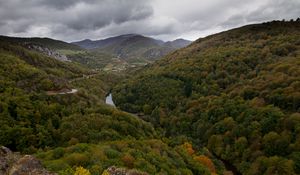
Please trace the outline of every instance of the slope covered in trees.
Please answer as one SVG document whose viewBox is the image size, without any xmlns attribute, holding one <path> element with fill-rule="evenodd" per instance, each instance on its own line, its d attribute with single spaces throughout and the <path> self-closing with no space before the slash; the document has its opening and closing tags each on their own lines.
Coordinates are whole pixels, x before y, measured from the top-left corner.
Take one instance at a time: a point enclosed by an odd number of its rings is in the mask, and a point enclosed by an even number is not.
<svg viewBox="0 0 300 175">
<path fill-rule="evenodd" d="M 153 136 L 154 132 L 150 125 L 129 115 L 110 108 L 104 105 L 102 100 L 109 89 L 109 84 L 104 82 L 108 75 L 103 74 L 84 79 L 75 79 L 91 72 L 77 65 L 61 62 L 56 60 L 28 50 L 20 46 L 10 45 L 7 43 L 2 43 L 0 52 L 1 60 L 1 70 L 0 74 L 1 78 L 0 104 L 1 114 L 0 139 L 2 144 L 12 149 L 27 152 L 33 152 L 37 149 L 52 146 L 66 145 L 70 141 L 84 142 L 88 143 L 103 140 L 114 140 L 119 139 L 128 135 L 135 138 Z M 47 95 L 47 91 L 58 91 L 73 88 L 77 88 L 79 93 L 68 95 Z"/>
<path fill-rule="evenodd" d="M 114 101 L 121 109 L 135 113 L 144 113 L 144 119 L 152 122 L 154 126 L 165 131 L 165 136 L 171 137 L 185 135 L 193 141 L 194 145 L 206 147 L 217 157 L 233 165 L 243 174 L 300 174 L 300 79 L 300 21 L 285 22 L 275 21 L 266 23 L 246 26 L 199 39 L 186 48 L 178 50 L 153 64 L 148 66 L 145 70 L 115 87 L 113 91 Z"/>
<path fill-rule="evenodd" d="M 190 155 L 186 148 L 187 143 L 173 147 L 168 146 L 168 145 L 160 140 L 153 139 L 149 140 L 138 140 L 126 139 L 128 140 L 123 140 L 101 143 L 96 145 L 94 144 L 78 144 L 64 148 L 58 147 L 51 151 L 36 154 L 38 157 L 43 159 L 47 169 L 62 173 L 68 171 L 71 167 L 80 165 L 86 167 L 94 174 L 97 174 L 104 171 L 104 169 L 113 165 L 119 167 L 126 167 L 131 169 L 135 169 L 146 172 L 150 174 L 172 174 L 176 175 L 185 174 L 199 174 L 208 175 L 211 173 L 216 173 L 215 165 L 209 157 L 204 155 Z M 210 168 L 205 164 L 209 162 Z"/>
<path fill-rule="evenodd" d="M 23 154 L 35 154 L 49 170 L 69 175 L 77 171 L 89 171 L 94 175 L 100 174 L 106 169 L 112 166 L 131 168 L 150 173 L 193 174 L 206 174 L 225 170 L 220 162 L 214 160 L 213 156 L 207 153 L 194 151 L 191 145 L 184 140 L 177 142 L 161 138 L 161 134 L 155 130 L 152 124 L 142 120 L 137 117 L 104 104 L 103 100 L 110 89 L 119 79 L 117 75 L 91 71 L 77 64 L 70 62 L 63 62 L 47 56 L 38 52 L 30 50 L 25 46 L 7 38 L 0 41 L 0 144 Z M 67 94 L 61 94 L 52 92 L 64 92 L 73 89 L 77 89 L 77 93 Z M 196 159 L 199 156 L 205 157 L 205 161 Z M 211 169 L 205 164 L 209 161 Z"/>
</svg>

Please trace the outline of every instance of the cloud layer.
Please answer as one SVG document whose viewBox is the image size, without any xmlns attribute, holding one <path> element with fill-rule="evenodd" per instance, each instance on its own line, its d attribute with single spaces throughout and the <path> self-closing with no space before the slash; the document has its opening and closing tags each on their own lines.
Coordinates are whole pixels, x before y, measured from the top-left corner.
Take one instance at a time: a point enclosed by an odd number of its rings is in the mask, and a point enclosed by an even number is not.
<svg viewBox="0 0 300 175">
<path fill-rule="evenodd" d="M 233 0 L 212 0 L 208 1 L 204 0 L 140 0 L 8 0 L 0 0 L 0 34 L 4 35 L 19 36 L 29 36 L 49 37 L 69 41 L 80 40 L 85 38 L 98 39 L 116 35 L 131 33 L 138 33 L 166 40 L 174 39 L 181 37 L 189 39 L 196 39 L 217 32 L 246 24 L 277 19 L 290 19 L 299 17 L 300 13 L 300 0 L 253 0 L 249 1 Z"/>
</svg>

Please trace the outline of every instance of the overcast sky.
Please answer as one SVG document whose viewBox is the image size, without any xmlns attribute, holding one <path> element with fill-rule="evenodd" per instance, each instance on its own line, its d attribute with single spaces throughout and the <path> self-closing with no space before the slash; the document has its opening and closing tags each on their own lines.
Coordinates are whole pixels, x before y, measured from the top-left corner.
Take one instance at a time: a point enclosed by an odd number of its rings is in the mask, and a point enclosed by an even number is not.
<svg viewBox="0 0 300 175">
<path fill-rule="evenodd" d="M 0 35 L 31 37 L 48 37 L 68 41 L 73 41 L 85 39 L 100 39 L 117 35 L 133 33 L 141 34 L 164 40 L 172 40 L 178 38 L 183 38 L 192 40 L 225 30 L 247 24 L 261 22 L 278 19 L 295 19 L 300 16 L 300 0 L 0 0 Z"/>
</svg>

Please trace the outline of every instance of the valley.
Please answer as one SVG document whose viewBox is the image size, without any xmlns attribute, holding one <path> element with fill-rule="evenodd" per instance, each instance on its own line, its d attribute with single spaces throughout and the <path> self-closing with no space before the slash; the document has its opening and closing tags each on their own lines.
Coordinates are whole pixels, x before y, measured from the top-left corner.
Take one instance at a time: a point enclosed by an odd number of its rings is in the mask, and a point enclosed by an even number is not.
<svg viewBox="0 0 300 175">
<path fill-rule="evenodd" d="M 274 21 L 244 26 L 208 36 L 192 42 L 181 39 L 167 42 L 136 34 L 122 35 L 101 40 L 86 40 L 69 43 L 48 38 L 23 38 L 0 36 L 0 144 L 10 149 L 12 153 L 2 146 L 0 152 L 4 156 L 0 157 L 1 173 L 13 172 L 23 155 L 30 154 L 42 173 L 49 172 L 60 175 L 103 175 L 119 173 L 137 175 L 157 174 L 200 175 L 232 174 L 259 175 L 285 174 L 290 175 L 300 174 L 300 20 L 294 21 Z M 15 159 L 11 159 L 14 154 L 18 155 Z M 41 161 L 41 165 L 35 161 Z"/>
<path fill-rule="evenodd" d="M 126 35 L 122 35 L 94 41 L 86 39 L 86 40 L 76 42 L 72 42 L 72 44 L 76 45 L 82 48 L 82 49 L 86 49 L 85 52 L 65 52 L 72 60 L 86 65 L 92 68 L 100 69 L 104 71 L 111 72 L 121 72 L 125 70 L 134 68 L 138 67 L 142 67 L 175 50 L 189 45 L 191 41 L 179 39 L 173 41 L 165 42 L 148 37 L 136 34 L 128 34 Z"/>
</svg>

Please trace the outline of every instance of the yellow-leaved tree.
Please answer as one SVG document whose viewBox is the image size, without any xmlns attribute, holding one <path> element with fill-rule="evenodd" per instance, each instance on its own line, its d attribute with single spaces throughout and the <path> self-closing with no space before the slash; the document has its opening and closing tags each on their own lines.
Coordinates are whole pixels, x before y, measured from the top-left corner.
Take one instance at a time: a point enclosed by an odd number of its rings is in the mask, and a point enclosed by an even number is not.
<svg viewBox="0 0 300 175">
<path fill-rule="evenodd" d="M 77 167 L 75 172 L 74 175 L 91 175 L 91 172 L 90 174 L 89 170 L 86 169 L 80 166 L 81 167 Z"/>
<path fill-rule="evenodd" d="M 195 150 L 193 148 L 191 143 L 187 142 L 186 142 L 181 146 L 186 149 L 186 150 L 189 155 L 193 155 L 195 152 Z"/>
<path fill-rule="evenodd" d="M 110 173 L 106 170 L 104 170 L 102 174 L 103 175 L 110 175 Z"/>
</svg>

